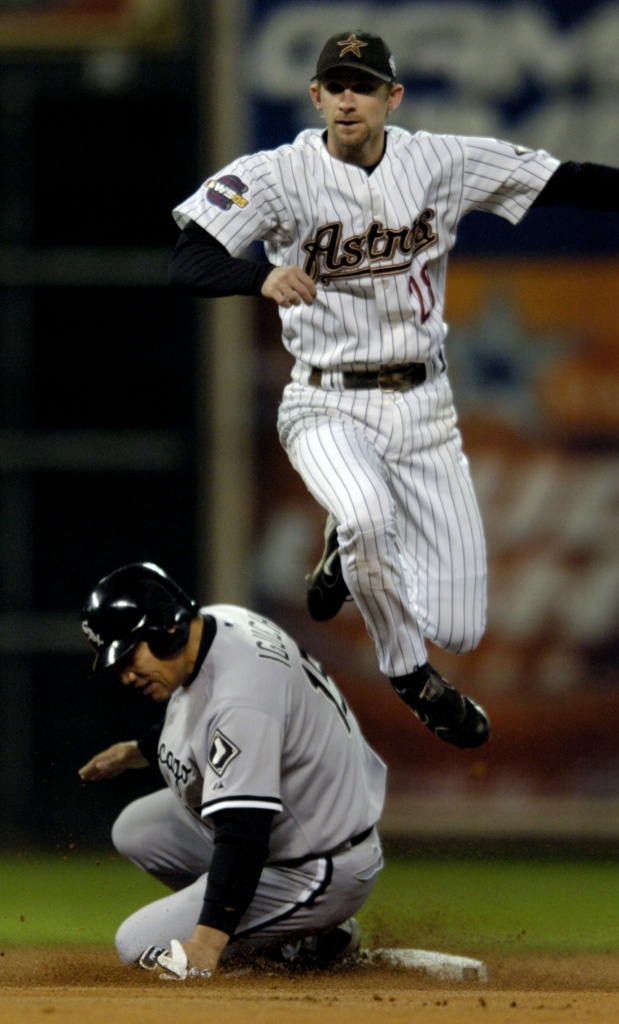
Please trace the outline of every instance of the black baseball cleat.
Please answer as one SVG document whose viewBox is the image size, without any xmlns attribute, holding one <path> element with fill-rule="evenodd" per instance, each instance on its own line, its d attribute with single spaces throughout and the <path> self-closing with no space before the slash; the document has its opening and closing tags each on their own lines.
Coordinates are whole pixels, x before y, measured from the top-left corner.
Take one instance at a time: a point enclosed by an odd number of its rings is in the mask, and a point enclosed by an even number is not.
<svg viewBox="0 0 619 1024">
<path fill-rule="evenodd" d="M 361 939 L 361 928 L 356 918 L 352 917 L 340 925 L 328 932 L 318 934 L 315 938 L 315 945 L 314 952 L 319 967 L 327 967 L 348 959 L 359 951 Z M 306 938 L 305 943 L 310 943 Z"/>
<path fill-rule="evenodd" d="M 343 578 L 338 547 L 337 524 L 330 512 L 327 517 L 324 531 L 325 545 L 321 558 L 312 574 L 308 576 L 307 605 L 311 617 L 317 621 L 327 621 L 335 616 L 346 599 L 351 595 Z"/>
<path fill-rule="evenodd" d="M 313 970 L 321 970 L 344 963 L 360 950 L 361 928 L 354 916 L 328 932 L 320 932 L 280 947 L 280 962 L 290 965 L 296 970 L 302 971 Z"/>
<path fill-rule="evenodd" d="M 490 735 L 490 725 L 487 715 L 481 707 L 450 684 L 427 662 L 408 676 L 390 679 L 394 690 L 420 721 L 440 739 L 461 748 L 475 748 L 486 742 Z"/>
</svg>

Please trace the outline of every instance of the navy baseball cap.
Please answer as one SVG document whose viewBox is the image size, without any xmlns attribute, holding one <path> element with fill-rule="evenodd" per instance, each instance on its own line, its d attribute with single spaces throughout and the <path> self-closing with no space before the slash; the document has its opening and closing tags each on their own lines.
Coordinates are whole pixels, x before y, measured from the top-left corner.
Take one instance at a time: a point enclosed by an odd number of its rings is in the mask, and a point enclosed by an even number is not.
<svg viewBox="0 0 619 1024">
<path fill-rule="evenodd" d="M 318 78 L 337 71 L 343 67 L 363 71 L 387 82 L 394 83 L 396 79 L 395 61 L 388 46 L 382 38 L 361 30 L 356 30 L 352 32 L 346 31 L 333 35 L 325 44 L 319 56 L 314 78 Z"/>
</svg>

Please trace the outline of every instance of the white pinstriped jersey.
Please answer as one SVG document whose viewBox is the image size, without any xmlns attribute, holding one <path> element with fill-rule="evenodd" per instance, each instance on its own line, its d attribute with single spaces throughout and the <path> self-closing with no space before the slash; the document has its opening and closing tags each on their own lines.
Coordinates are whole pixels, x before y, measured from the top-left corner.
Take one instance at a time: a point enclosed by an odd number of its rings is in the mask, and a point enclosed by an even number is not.
<svg viewBox="0 0 619 1024">
<path fill-rule="evenodd" d="M 378 822 L 384 802 L 386 767 L 363 739 L 358 724 L 335 685 L 317 663 L 301 651 L 296 643 L 278 626 L 262 616 L 237 606 L 215 605 L 201 609 L 201 614 L 214 616 L 217 624 L 216 636 L 197 675 L 190 685 L 175 692 L 168 704 L 164 726 L 159 743 L 159 765 L 168 786 L 187 807 L 207 823 L 218 810 L 233 808 L 262 808 L 274 811 L 269 862 L 329 851 Z"/>
<path fill-rule="evenodd" d="M 292 144 L 234 160 L 173 211 L 180 228 L 193 219 L 226 246 L 231 255 L 241 255 L 253 241 L 263 240 L 269 261 L 275 265 L 300 265 L 316 282 L 318 294 L 314 304 L 280 308 L 284 343 L 296 360 L 321 368 L 378 366 L 437 359 L 446 333 L 443 317 L 447 255 L 455 244 L 458 222 L 471 210 L 486 210 L 517 224 L 560 163 L 543 151 L 530 151 L 496 139 L 438 135 L 389 127 L 385 154 L 373 173 L 330 156 L 320 129 L 305 129 Z"/>
</svg>

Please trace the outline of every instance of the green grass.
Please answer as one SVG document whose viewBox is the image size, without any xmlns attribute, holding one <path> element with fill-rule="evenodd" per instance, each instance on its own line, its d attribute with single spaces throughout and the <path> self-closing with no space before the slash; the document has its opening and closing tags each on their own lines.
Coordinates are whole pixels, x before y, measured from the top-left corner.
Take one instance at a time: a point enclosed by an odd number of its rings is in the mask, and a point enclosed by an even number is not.
<svg viewBox="0 0 619 1024">
<path fill-rule="evenodd" d="M 5 856 L 0 857 L 0 943 L 12 946 L 106 944 L 112 943 L 116 929 L 123 919 L 141 906 L 167 893 L 164 887 L 123 859 L 107 853 L 102 855 L 57 857 L 33 855 Z"/>
<path fill-rule="evenodd" d="M 390 859 L 367 905 L 359 913 L 366 946 L 399 946 L 447 950 L 464 955 L 480 955 L 486 952 L 616 952 L 619 946 L 619 869 L 612 861 L 489 857 L 423 857 Z M 165 894 L 166 889 L 126 862 L 112 855 L 26 856 L 0 856 L 0 946 L 111 944 L 118 924 L 137 908 Z"/>
<path fill-rule="evenodd" d="M 368 945 L 402 945 L 407 947 L 449 949 L 464 955 L 482 952 L 616 952 L 619 948 L 619 870 L 613 861 L 549 859 L 519 859 L 504 857 L 488 859 L 447 857 L 391 860 L 380 878 L 369 902 L 358 915 Z"/>
</svg>

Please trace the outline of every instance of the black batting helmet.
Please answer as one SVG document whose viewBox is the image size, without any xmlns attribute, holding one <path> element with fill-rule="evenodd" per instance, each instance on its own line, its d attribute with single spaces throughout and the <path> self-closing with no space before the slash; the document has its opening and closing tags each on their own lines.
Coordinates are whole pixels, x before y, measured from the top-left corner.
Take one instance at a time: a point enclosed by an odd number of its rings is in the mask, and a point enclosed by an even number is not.
<svg viewBox="0 0 619 1024">
<path fill-rule="evenodd" d="M 177 653 L 187 643 L 190 622 L 196 616 L 197 604 L 160 567 L 151 563 L 134 563 L 116 570 L 101 580 L 85 601 L 81 615 L 82 630 L 96 654 L 92 672 L 100 672 L 113 666 L 142 641 L 146 641 L 155 657 L 167 658 Z"/>
</svg>

